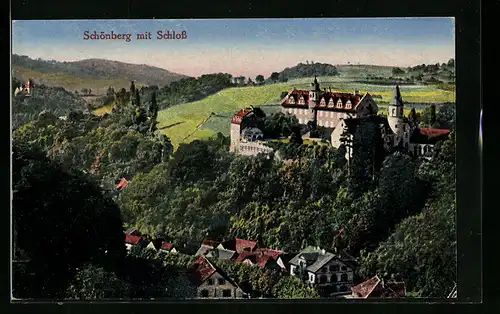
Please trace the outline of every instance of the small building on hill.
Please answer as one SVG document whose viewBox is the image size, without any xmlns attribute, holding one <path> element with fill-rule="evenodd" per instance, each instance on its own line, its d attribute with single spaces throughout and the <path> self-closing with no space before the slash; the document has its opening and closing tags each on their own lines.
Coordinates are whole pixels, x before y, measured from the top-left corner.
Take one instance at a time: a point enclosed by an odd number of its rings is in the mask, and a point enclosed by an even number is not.
<svg viewBox="0 0 500 314">
<path fill-rule="evenodd" d="M 235 281 L 220 269 L 211 264 L 205 256 L 200 256 L 189 269 L 189 275 L 192 282 L 197 288 L 197 298 L 229 298 L 233 299 L 238 298 L 244 298 L 245 294 Z"/>
<path fill-rule="evenodd" d="M 250 107 L 239 111 L 232 117 L 230 131 L 230 136 L 231 140 L 230 145 L 230 151 L 238 154 L 251 156 L 261 153 L 270 153 L 274 150 L 264 145 L 264 134 L 262 130 L 264 117 L 265 119 L 265 113 L 259 108 Z"/>
</svg>

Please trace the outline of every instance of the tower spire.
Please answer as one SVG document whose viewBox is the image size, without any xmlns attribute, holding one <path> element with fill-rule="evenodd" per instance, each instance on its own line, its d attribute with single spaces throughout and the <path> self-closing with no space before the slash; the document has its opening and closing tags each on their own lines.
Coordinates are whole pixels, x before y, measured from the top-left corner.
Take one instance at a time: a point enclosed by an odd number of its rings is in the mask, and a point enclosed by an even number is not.
<svg viewBox="0 0 500 314">
<path fill-rule="evenodd" d="M 392 99 L 390 103 L 390 105 L 399 106 L 403 106 L 403 103 L 399 87 L 399 85 L 396 85 L 394 92 L 393 98 Z"/>
</svg>

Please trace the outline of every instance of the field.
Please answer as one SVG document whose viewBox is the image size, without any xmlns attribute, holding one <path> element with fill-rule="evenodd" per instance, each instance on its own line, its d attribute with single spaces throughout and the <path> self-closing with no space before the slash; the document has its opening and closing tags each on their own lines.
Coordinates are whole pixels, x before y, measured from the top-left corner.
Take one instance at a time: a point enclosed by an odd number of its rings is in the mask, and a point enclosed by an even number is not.
<svg viewBox="0 0 500 314">
<path fill-rule="evenodd" d="M 110 105 L 105 106 L 95 109 L 92 113 L 98 116 L 101 116 L 107 113 L 111 113 L 112 110 L 114 106 L 114 104 L 112 104 Z"/>
<path fill-rule="evenodd" d="M 279 111 L 280 92 L 289 91 L 294 88 L 301 89 L 310 89 L 311 78 L 292 80 L 286 83 L 273 84 L 260 86 L 228 88 L 199 101 L 178 105 L 160 111 L 158 116 L 160 132 L 166 134 L 171 140 L 176 149 L 180 143 L 206 138 L 219 132 L 229 135 L 230 120 L 233 114 L 240 109 L 251 106 L 260 106 L 268 114 Z M 373 95 L 380 95 L 382 99 L 374 98 L 380 107 L 381 112 L 386 111 L 385 107 L 392 97 L 394 88 L 393 86 L 362 84 L 356 84 L 344 77 L 317 77 L 320 84 L 325 87 L 331 86 L 332 90 L 346 92 L 352 92 L 355 88 L 362 93 L 367 92 Z M 451 91 L 440 90 L 432 86 L 401 86 L 400 90 L 404 101 L 412 103 L 434 103 L 455 102 L 455 93 Z M 409 113 L 410 109 L 406 108 L 405 115 Z M 213 111 L 216 116 L 209 117 Z M 418 111 L 423 107 L 415 106 Z"/>
</svg>

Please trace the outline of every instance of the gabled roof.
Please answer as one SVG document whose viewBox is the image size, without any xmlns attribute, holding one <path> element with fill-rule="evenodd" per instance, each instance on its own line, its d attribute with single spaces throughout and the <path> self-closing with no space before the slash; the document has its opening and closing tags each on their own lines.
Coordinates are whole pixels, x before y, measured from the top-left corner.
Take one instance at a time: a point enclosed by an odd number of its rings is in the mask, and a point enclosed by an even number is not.
<svg viewBox="0 0 500 314">
<path fill-rule="evenodd" d="M 137 236 L 128 234 L 125 237 L 125 243 L 131 244 L 132 245 L 136 245 L 140 243 L 145 240 L 146 240 L 145 237 L 141 236 Z"/>
<path fill-rule="evenodd" d="M 191 267 L 191 278 L 198 286 L 202 283 L 213 274 L 217 271 L 215 267 L 203 256 L 200 256 L 193 264 Z"/>
<path fill-rule="evenodd" d="M 356 297 L 365 299 L 369 297 L 376 291 L 377 296 L 384 297 L 394 298 L 403 297 L 406 295 L 406 288 L 404 282 L 395 282 L 391 281 L 384 283 L 376 274 L 375 276 L 351 288 L 352 294 Z"/>
<path fill-rule="evenodd" d="M 265 249 L 263 250 L 259 250 L 252 252 L 242 252 L 238 257 L 235 262 L 241 262 L 250 261 L 251 263 L 260 267 L 265 267 L 268 263 L 269 262 L 276 261 L 279 256 L 278 252 L 282 254 L 282 252 L 271 250 L 272 252 L 266 251 Z"/>
<path fill-rule="evenodd" d="M 125 231 L 125 234 L 137 236 L 141 236 L 141 232 L 136 228 L 130 228 Z"/>
<path fill-rule="evenodd" d="M 166 241 L 162 243 L 160 249 L 170 251 L 173 247 L 173 243 L 167 242 Z"/>
<path fill-rule="evenodd" d="M 235 238 L 221 243 L 224 248 L 228 250 L 232 250 L 238 252 L 236 253 L 240 254 L 245 251 L 252 251 L 256 248 L 257 244 L 257 242 L 256 241 L 252 241 L 240 239 L 239 238 Z"/>
<path fill-rule="evenodd" d="M 291 259 L 289 263 L 293 265 L 298 266 L 301 260 L 305 260 L 306 264 L 305 270 L 315 273 L 319 270 L 325 265 L 333 259 L 337 259 L 343 264 L 349 267 L 352 267 L 345 263 L 339 257 L 332 253 L 324 251 L 318 248 L 312 246 L 308 246 L 297 255 Z"/>
<path fill-rule="evenodd" d="M 376 274 L 375 276 L 351 288 L 352 293 L 357 297 L 362 298 L 368 298 L 370 294 L 374 291 L 376 287 L 380 284 L 381 280 Z"/>
<path fill-rule="evenodd" d="M 120 182 L 115 186 L 115 189 L 121 191 L 129 184 L 129 180 L 128 182 L 125 178 L 122 178 Z"/>
<path fill-rule="evenodd" d="M 410 143 L 423 144 L 434 144 L 441 140 L 445 139 L 450 135 L 450 130 L 445 129 L 427 128 L 415 128 L 410 138 Z"/>
</svg>

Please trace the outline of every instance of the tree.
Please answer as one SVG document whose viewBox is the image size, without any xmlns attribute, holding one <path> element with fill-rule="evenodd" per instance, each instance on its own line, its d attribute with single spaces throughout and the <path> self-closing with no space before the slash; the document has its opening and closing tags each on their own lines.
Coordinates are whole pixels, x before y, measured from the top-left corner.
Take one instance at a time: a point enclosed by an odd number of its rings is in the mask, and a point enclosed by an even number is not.
<svg viewBox="0 0 500 314">
<path fill-rule="evenodd" d="M 281 278 L 278 283 L 274 286 L 273 290 L 273 294 L 276 298 L 281 299 L 318 299 L 319 295 L 317 291 L 313 288 L 309 287 L 297 278 L 293 276 L 287 276 Z"/>
<path fill-rule="evenodd" d="M 13 271 L 13 294 L 19 298 L 47 298 L 62 297 L 77 268 L 83 264 L 91 261 L 104 267 L 114 267 L 125 255 L 122 226 L 119 209 L 112 200 L 104 198 L 96 184 L 79 172 L 66 172 L 57 164 L 48 160 L 41 152 L 34 150 L 24 143 L 13 142 L 13 222 L 16 236 L 14 241 L 16 250 L 22 250 L 29 261 L 26 266 L 26 273 Z"/>
<path fill-rule="evenodd" d="M 455 61 L 453 58 L 451 59 L 447 62 L 448 67 L 455 67 Z"/>
<path fill-rule="evenodd" d="M 392 69 L 392 74 L 395 75 L 403 74 L 405 73 L 404 70 L 400 69 L 402 68 L 396 67 Z"/>
<path fill-rule="evenodd" d="M 429 123 L 432 128 L 436 122 L 436 107 L 433 103 L 430 108 L 430 119 Z"/>
<path fill-rule="evenodd" d="M 115 93 L 113 88 L 110 86 L 109 85 L 107 92 L 107 96 L 110 97 L 114 96 Z"/>
<path fill-rule="evenodd" d="M 135 95 L 136 90 L 134 81 L 131 81 L 130 90 L 131 95 Z"/>
<path fill-rule="evenodd" d="M 415 108 L 412 108 L 408 116 L 409 123 L 414 126 L 417 127 L 418 125 L 418 120 Z"/>
<path fill-rule="evenodd" d="M 290 143 L 301 145 L 303 144 L 303 140 L 301 135 L 300 128 L 299 126 L 294 126 L 292 132 L 290 139 Z"/>
<path fill-rule="evenodd" d="M 93 265 L 89 264 L 78 269 L 74 277 L 66 291 L 66 298 L 76 300 L 92 300 L 115 299 L 129 299 L 132 287 L 132 286 L 124 280 L 117 277 L 113 272 L 107 271 L 101 267 L 97 267 Z"/>
<path fill-rule="evenodd" d="M 256 79 L 256 81 L 258 84 L 262 84 L 265 80 L 263 75 L 257 75 L 255 81 Z"/>
<path fill-rule="evenodd" d="M 141 106 L 141 103 L 140 94 L 138 90 L 136 90 L 135 93 L 135 105 L 139 107 Z"/>
<path fill-rule="evenodd" d="M 151 126 L 150 127 L 151 132 L 154 132 L 156 128 L 158 111 L 159 108 L 156 99 L 156 93 L 157 92 L 153 91 L 150 104 L 148 108 L 148 115 L 150 119 Z"/>
<path fill-rule="evenodd" d="M 280 74 L 277 72 L 273 72 L 270 77 L 270 80 L 274 81 L 272 82 L 277 82 L 279 80 Z"/>
</svg>

